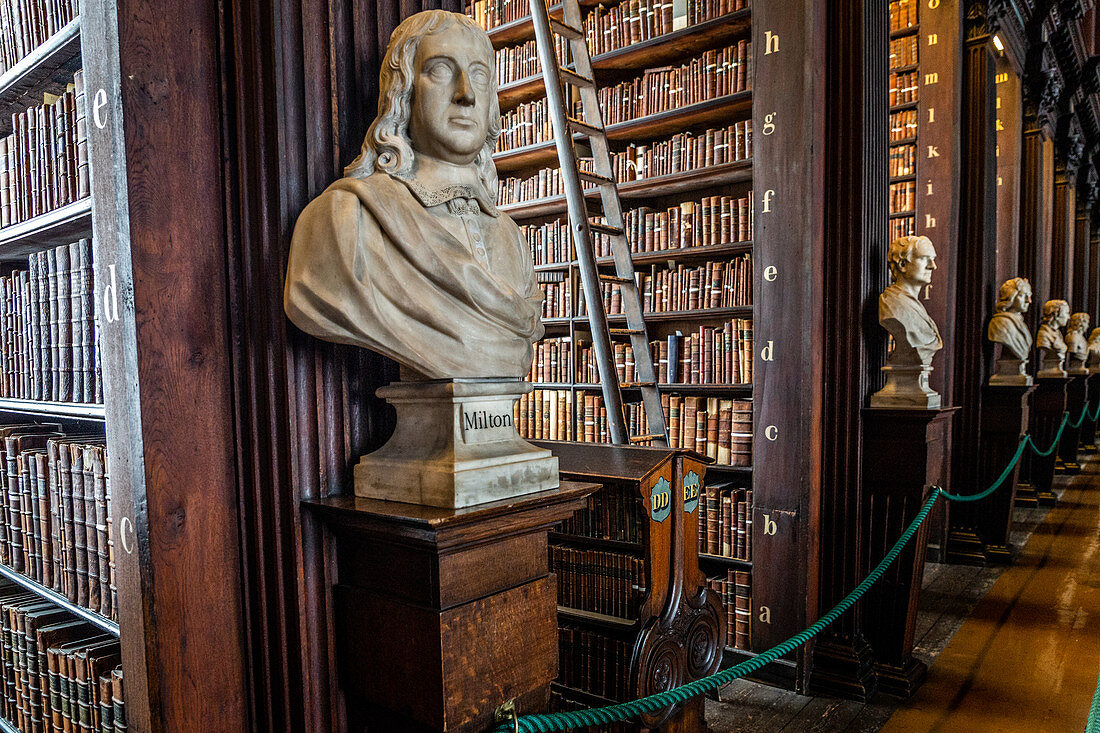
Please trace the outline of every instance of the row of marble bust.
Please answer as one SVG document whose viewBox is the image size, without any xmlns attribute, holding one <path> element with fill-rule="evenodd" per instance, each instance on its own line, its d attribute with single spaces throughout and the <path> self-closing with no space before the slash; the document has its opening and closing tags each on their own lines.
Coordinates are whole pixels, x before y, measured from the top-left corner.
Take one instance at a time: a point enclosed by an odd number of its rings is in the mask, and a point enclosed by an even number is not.
<svg viewBox="0 0 1100 733">
<path fill-rule="evenodd" d="M 1038 377 L 1055 377 L 1100 373 L 1100 328 L 1094 329 L 1086 339 L 1090 324 L 1090 315 L 1082 312 L 1070 314 L 1070 306 L 1065 300 L 1055 299 L 1046 302 L 1043 307 L 1042 321 L 1033 343 L 1042 355 Z M 1032 383 L 1025 367 L 1033 344 L 1023 318 L 1031 303 L 1032 290 L 1029 282 L 1023 278 L 1014 278 L 1004 283 L 999 290 L 995 316 L 991 318 L 987 332 L 988 340 L 1001 345 L 1001 353 L 990 381 L 992 385 L 1024 385 Z"/>
</svg>

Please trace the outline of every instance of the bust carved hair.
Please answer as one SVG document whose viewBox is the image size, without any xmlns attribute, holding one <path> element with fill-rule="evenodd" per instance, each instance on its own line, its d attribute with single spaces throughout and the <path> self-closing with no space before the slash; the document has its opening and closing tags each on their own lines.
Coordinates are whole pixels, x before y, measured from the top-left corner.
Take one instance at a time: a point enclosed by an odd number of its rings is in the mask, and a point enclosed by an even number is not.
<svg viewBox="0 0 1100 733">
<path fill-rule="evenodd" d="M 435 9 L 410 16 L 395 29 L 382 64 L 378 112 L 365 137 L 360 154 L 337 180 L 302 211 L 292 237 L 284 296 L 286 315 L 302 330 L 320 339 L 370 348 L 394 359 L 414 374 L 433 379 L 490 377 L 520 379 L 529 371 L 533 355 L 531 344 L 544 333 L 540 318 L 542 293 L 535 282 L 530 248 L 515 222 L 496 208 L 496 176 L 491 154 L 500 131 L 494 51 L 486 34 L 470 17 Z"/>
<path fill-rule="evenodd" d="M 1069 322 L 1069 307 L 1067 301 L 1055 299 L 1046 302 L 1043 307 L 1043 318 L 1036 337 L 1036 347 L 1042 351 L 1042 369 L 1038 376 L 1066 376 L 1062 367 L 1067 350 L 1067 346 L 1061 332 L 1061 328 Z"/>
<path fill-rule="evenodd" d="M 990 320 L 987 331 L 988 340 L 1002 345 L 1002 358 L 1026 359 L 1032 347 L 1033 340 L 1022 314 L 1028 310 L 1032 296 L 1032 289 L 1028 279 L 1016 277 L 1007 281 L 999 288 L 996 312 Z"/>
<path fill-rule="evenodd" d="M 1088 355 L 1088 345 L 1085 333 L 1089 327 L 1090 321 L 1089 314 L 1082 312 L 1077 312 L 1070 317 L 1066 328 L 1065 341 L 1067 348 L 1067 368 L 1074 373 L 1083 373 Z"/>
<path fill-rule="evenodd" d="M 920 289 L 930 283 L 932 272 L 936 269 L 935 260 L 936 255 L 931 240 L 926 237 L 906 236 L 894 240 L 889 247 L 888 261 L 892 282 L 882 293 L 879 300 L 879 321 L 894 338 L 895 348 L 888 363 L 905 364 L 929 364 L 933 354 L 943 346 L 938 328 L 918 298 Z"/>
</svg>

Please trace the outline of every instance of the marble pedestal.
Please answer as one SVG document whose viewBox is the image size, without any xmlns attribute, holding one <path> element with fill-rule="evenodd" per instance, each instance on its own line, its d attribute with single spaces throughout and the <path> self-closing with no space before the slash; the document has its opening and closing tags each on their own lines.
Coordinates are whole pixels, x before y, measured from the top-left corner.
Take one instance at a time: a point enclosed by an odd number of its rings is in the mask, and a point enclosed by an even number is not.
<svg viewBox="0 0 1100 733">
<path fill-rule="evenodd" d="M 1023 460 L 1012 471 L 998 490 L 982 501 L 953 504 L 951 508 L 951 528 L 948 539 L 948 560 L 972 563 L 1007 563 L 1011 561 L 1007 540 L 1011 525 L 1017 481 Z M 999 477 L 1014 455 L 1021 439 L 1028 429 L 1029 396 L 1036 388 L 1032 386 L 991 386 L 983 387 L 981 409 L 979 463 L 976 486 L 958 490 L 970 493 L 985 489 Z"/>
<path fill-rule="evenodd" d="M 1029 431 L 1033 440 L 1040 449 L 1046 449 L 1051 445 L 1066 408 L 1066 393 L 1069 377 L 1041 377 L 1036 378 L 1036 390 L 1032 393 L 1029 415 Z M 1052 505 L 1056 500 L 1052 487 L 1057 451 L 1046 457 L 1039 456 L 1028 450 L 1025 474 L 1026 480 L 1021 482 L 1017 490 L 1016 504 L 1023 506 L 1034 506 L 1040 502 Z"/>
<path fill-rule="evenodd" d="M 883 388 L 871 396 L 869 405 L 873 408 L 898 409 L 920 409 L 924 410 L 937 409 L 941 406 L 941 396 L 930 388 L 928 382 L 932 367 L 928 365 L 905 366 L 888 364 L 881 369 L 887 380 Z"/>
<path fill-rule="evenodd" d="M 1030 386 L 1034 383 L 1032 377 L 1026 373 L 1026 363 L 1023 359 L 1003 358 L 996 361 L 993 375 L 990 377 L 989 384 L 993 386 Z"/>
<path fill-rule="evenodd" d="M 326 606 L 332 618 L 332 647 L 347 718 L 343 728 L 353 731 L 400 731 L 404 733 L 484 733 L 492 729 L 494 708 L 514 698 L 519 714 L 546 711 L 551 682 L 558 674 L 557 592 L 555 576 L 549 571 L 548 532 L 585 505 L 598 484 L 563 481 L 558 489 L 464 509 L 447 509 L 342 496 L 303 501 L 303 510 L 327 529 L 326 557 L 331 559 L 331 577 L 336 579 Z"/>
<path fill-rule="evenodd" d="M 393 383 L 376 391 L 398 411 L 395 433 L 381 449 L 362 457 L 354 470 L 355 496 L 447 508 L 461 508 L 551 489 L 558 485 L 558 461 L 548 450 L 533 446 L 519 437 L 513 417 L 513 403 L 532 386 L 520 380 L 489 380 L 472 379 Z"/>
<path fill-rule="evenodd" d="M 863 537 L 866 545 L 858 552 L 866 566 L 860 568 L 861 578 L 886 554 L 918 512 L 933 484 L 942 485 L 947 475 L 947 459 L 952 419 L 958 408 L 931 410 L 886 410 L 873 408 L 863 410 L 862 501 Z M 923 683 L 927 667 L 913 656 L 915 625 L 929 527 L 933 518 L 929 516 L 893 565 L 863 599 L 863 634 L 873 650 L 879 691 L 898 697 L 909 697 Z"/>
<path fill-rule="evenodd" d="M 1090 369 L 1090 374 L 1086 380 L 1087 401 L 1090 406 L 1090 415 L 1095 413 L 1098 405 L 1100 405 L 1100 369 Z M 1086 419 L 1081 428 L 1080 451 L 1091 453 L 1097 451 L 1096 439 L 1097 427 L 1096 423 Z"/>
<path fill-rule="evenodd" d="M 1070 423 L 1066 426 L 1059 448 L 1058 454 L 1066 473 L 1075 474 L 1080 472 L 1078 453 L 1082 427 L 1084 423 L 1073 427 L 1080 417 L 1087 398 L 1087 370 L 1069 370 L 1070 379 L 1067 385 L 1067 392 L 1066 409 L 1069 414 Z"/>
</svg>

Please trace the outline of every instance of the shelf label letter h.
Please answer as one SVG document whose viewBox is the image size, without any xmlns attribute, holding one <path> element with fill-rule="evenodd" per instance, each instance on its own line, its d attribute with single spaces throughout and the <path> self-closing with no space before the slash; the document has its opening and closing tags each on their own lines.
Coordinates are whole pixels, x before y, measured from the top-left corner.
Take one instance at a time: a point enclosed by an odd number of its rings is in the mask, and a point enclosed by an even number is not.
<svg viewBox="0 0 1100 733">
<path fill-rule="evenodd" d="M 778 35 L 774 34 L 770 31 L 765 31 L 765 51 L 764 55 L 768 55 L 780 51 L 780 40 Z"/>
</svg>

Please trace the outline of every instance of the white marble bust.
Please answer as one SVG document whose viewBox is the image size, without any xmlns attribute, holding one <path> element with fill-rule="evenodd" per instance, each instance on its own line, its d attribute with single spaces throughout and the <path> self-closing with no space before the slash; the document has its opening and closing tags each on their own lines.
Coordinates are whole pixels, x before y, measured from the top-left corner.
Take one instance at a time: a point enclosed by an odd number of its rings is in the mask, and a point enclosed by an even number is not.
<svg viewBox="0 0 1100 733">
<path fill-rule="evenodd" d="M 936 267 L 936 253 L 931 240 L 926 237 L 906 236 L 894 240 L 889 247 L 888 260 L 892 282 L 879 297 L 879 323 L 893 336 L 894 348 L 884 369 L 887 375 L 887 385 L 871 398 L 872 407 L 939 408 L 940 396 L 928 387 L 932 356 L 944 346 L 938 328 L 919 299 L 920 290 L 929 284 Z"/>
<path fill-rule="evenodd" d="M 1086 364 L 1091 374 L 1095 374 L 1100 373 L 1100 328 L 1094 328 L 1091 333 L 1087 341 L 1088 355 Z"/>
<path fill-rule="evenodd" d="M 286 315 L 302 330 L 324 340 L 366 347 L 391 357 L 407 369 L 430 379 L 525 377 L 533 359 L 532 343 L 541 337 L 541 292 L 535 282 L 530 249 L 516 224 L 496 207 L 497 180 L 491 155 L 500 132 L 494 50 L 485 32 L 465 15 L 435 10 L 415 14 L 397 26 L 387 49 L 379 81 L 379 113 L 367 132 L 359 157 L 345 170 L 345 175 L 312 201 L 299 216 L 292 239 L 284 295 Z"/>
<path fill-rule="evenodd" d="M 1000 355 L 996 362 L 995 370 L 990 379 L 990 385 L 1030 385 L 1032 381 L 1026 370 L 1026 361 L 1033 345 L 1033 338 L 1022 315 L 1029 309 L 1032 299 L 1032 289 L 1028 279 L 1016 277 L 1007 281 L 999 288 L 995 314 L 991 317 L 987 330 L 987 339 L 1001 346 Z"/>
<path fill-rule="evenodd" d="M 1066 373 L 1063 368 L 1067 347 L 1060 329 L 1068 323 L 1070 312 L 1067 301 L 1055 299 L 1047 301 L 1044 305 L 1042 322 L 1036 336 L 1036 346 L 1041 352 L 1041 369 L 1036 376 L 1043 377 L 1065 377 Z"/>
<path fill-rule="evenodd" d="M 1066 328 L 1065 341 L 1067 348 L 1067 358 L 1065 367 L 1068 374 L 1073 375 L 1085 375 L 1089 373 L 1086 364 L 1088 356 L 1088 344 L 1085 334 L 1089 327 L 1090 319 L 1089 314 L 1082 312 L 1071 314 Z"/>
</svg>

